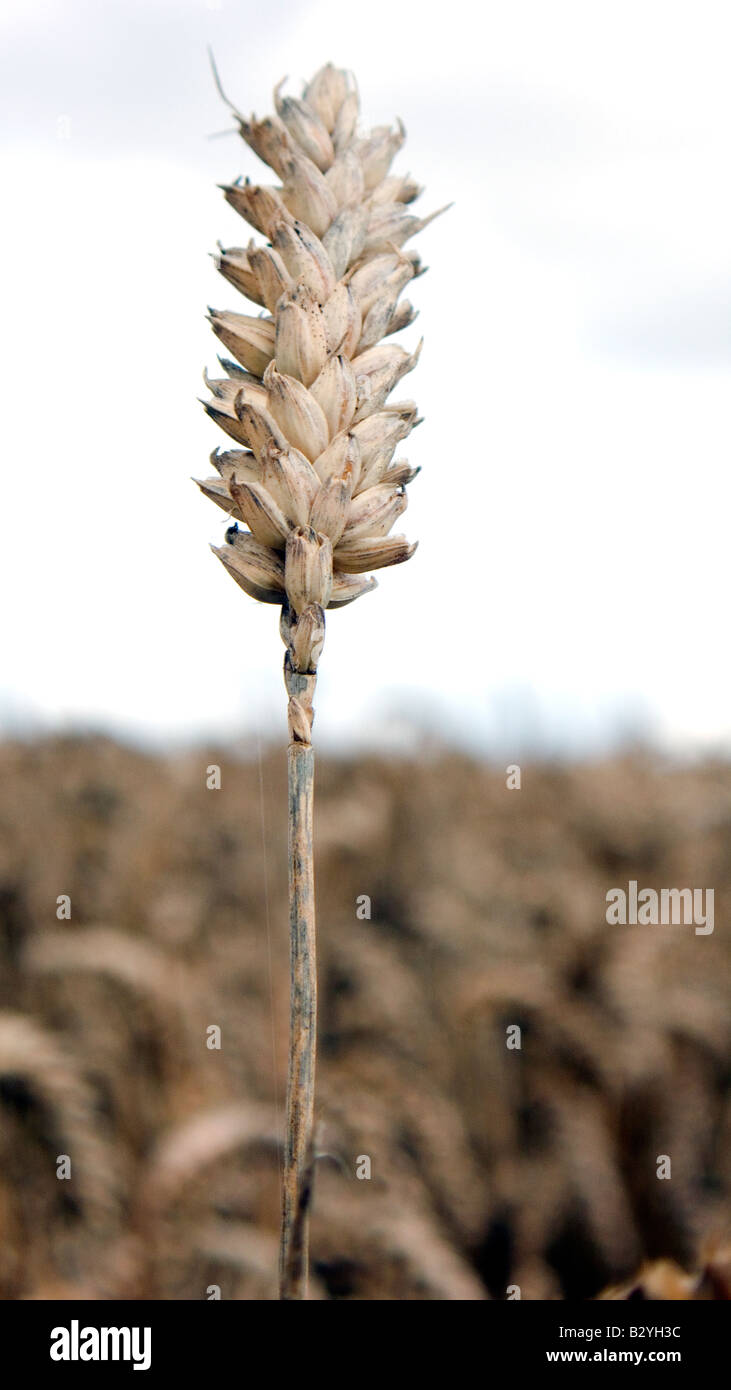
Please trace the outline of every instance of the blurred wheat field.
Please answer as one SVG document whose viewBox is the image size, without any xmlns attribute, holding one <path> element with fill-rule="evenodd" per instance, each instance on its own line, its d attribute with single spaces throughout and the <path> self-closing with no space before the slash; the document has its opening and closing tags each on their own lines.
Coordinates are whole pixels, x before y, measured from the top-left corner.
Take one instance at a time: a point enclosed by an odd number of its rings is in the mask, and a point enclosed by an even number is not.
<svg viewBox="0 0 731 1390">
<path fill-rule="evenodd" d="M 587 1298 L 632 1276 L 644 1261 L 665 1259 L 690 1269 L 710 1242 L 728 1237 L 731 1169 L 729 1082 L 729 948 L 724 916 L 731 878 L 731 767 L 721 763 L 674 770 L 640 754 L 595 765 L 523 767 L 521 790 L 507 790 L 505 772 L 432 747 L 421 759 L 319 759 L 316 817 L 320 1003 L 318 1159 L 312 1232 L 313 1298 L 418 1300 L 502 1298 L 517 1284 L 523 1298 Z M 0 747 L 0 992 L 0 1295 L 6 1299 L 42 1297 L 206 1299 L 217 1285 L 223 1298 L 268 1299 L 276 1296 L 279 1171 L 288 1027 L 286 756 L 265 752 L 260 764 L 211 747 L 168 758 L 145 755 L 101 738 L 51 738 Z M 716 930 L 703 938 L 688 927 L 608 927 L 605 892 L 634 878 L 646 886 L 714 887 Z M 655 1176 L 660 1153 L 672 1157 L 672 1181 Z M 207 790 L 206 768 L 221 766 L 221 790 Z M 506 1028 L 521 1027 L 522 1049 L 506 1048 Z M 56 919 L 57 898 L 71 897 L 71 920 Z M 71 1180 L 56 1177 L 59 1154 L 71 1158 Z M 370 1159 L 370 1181 L 355 1176 L 361 1158 Z M 371 918 L 357 916 L 362 896 L 370 898 Z"/>
</svg>

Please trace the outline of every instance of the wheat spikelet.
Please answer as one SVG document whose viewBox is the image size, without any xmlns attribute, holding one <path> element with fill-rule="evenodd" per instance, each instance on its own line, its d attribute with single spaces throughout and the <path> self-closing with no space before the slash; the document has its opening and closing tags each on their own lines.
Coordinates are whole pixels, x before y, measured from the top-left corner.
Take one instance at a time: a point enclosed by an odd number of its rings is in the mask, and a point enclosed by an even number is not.
<svg viewBox="0 0 731 1390">
<path fill-rule="evenodd" d="M 213 549 L 240 587 L 259 601 L 281 605 L 288 707 L 289 851 L 291 970 L 291 1030 L 285 1153 L 281 1273 L 282 1298 L 300 1298 L 306 1292 L 307 1214 L 313 1168 L 312 1138 L 316 1018 L 314 883 L 312 839 L 314 766 L 311 739 L 316 672 L 325 637 L 325 609 L 345 606 L 376 586 L 370 571 L 408 561 L 416 546 L 390 532 L 407 505 L 406 486 L 417 471 L 406 461 L 393 462 L 395 447 L 418 422 L 414 402 L 388 403 L 392 390 L 418 361 L 421 344 L 411 353 L 387 339 L 414 320 L 414 307 L 398 300 L 405 286 L 422 271 L 418 256 L 403 246 L 437 214 L 419 219 L 408 208 L 422 190 L 407 176 L 390 176 L 391 162 L 405 139 L 402 124 L 358 133 L 358 93 L 350 75 L 328 63 L 306 84 L 301 101 L 274 91 L 276 115 L 260 120 L 235 113 L 242 137 L 280 180 L 274 187 L 237 182 L 223 188 L 228 202 L 267 242 L 220 250 L 216 265 L 226 280 L 263 311 L 260 315 L 210 310 L 212 329 L 235 360 L 220 359 L 225 377 L 205 380 L 213 396 L 206 411 L 240 448 L 211 454 L 218 476 L 200 482 L 203 492 L 231 516 L 225 545 Z"/>
<path fill-rule="evenodd" d="M 102 926 L 78 929 L 71 935 L 60 937 L 55 931 L 38 932 L 25 952 L 25 963 L 30 970 L 52 975 L 67 972 L 79 972 L 103 975 L 125 986 L 133 993 L 150 997 L 154 1002 L 155 1009 L 172 1013 L 180 1009 L 181 999 L 192 993 L 192 985 L 178 961 L 158 947 L 129 933 Z"/>
<path fill-rule="evenodd" d="M 151 1290 L 189 1276 L 200 1283 L 199 1262 L 203 1254 L 191 1225 L 230 1206 L 225 1181 L 226 1167 L 235 1163 L 239 1179 L 236 1183 L 236 1202 L 246 1201 L 242 1194 L 258 1181 L 252 1177 L 257 1159 L 264 1159 L 273 1176 L 281 1144 L 275 1109 L 252 1100 L 242 1100 L 196 1109 L 173 1123 L 160 1134 L 140 1170 L 134 1203 L 133 1226 L 143 1246 L 139 1275 L 141 1286 Z M 268 1273 L 273 1276 L 276 1266 L 276 1255 Z M 277 1245 L 274 1235 L 265 1238 Z"/>
<path fill-rule="evenodd" d="M 199 1171 L 226 1155 L 246 1145 L 261 1144 L 274 1149 L 279 1144 L 275 1114 L 269 1107 L 251 1102 L 237 1102 L 198 1113 L 182 1121 L 163 1136 L 151 1158 L 143 1183 L 141 1201 L 145 1210 L 155 1210 L 172 1202 L 185 1184 Z"/>
<path fill-rule="evenodd" d="M 234 1225 L 227 1221 L 211 1220 L 194 1233 L 195 1248 L 202 1254 L 214 1260 L 231 1264 L 243 1270 L 251 1271 L 265 1278 L 274 1279 L 276 1268 L 278 1251 L 276 1238 L 251 1223 L 238 1222 Z"/>
<path fill-rule="evenodd" d="M 360 1281 L 373 1267 L 378 1268 L 386 1289 L 392 1279 L 399 1286 L 400 1297 L 452 1301 L 482 1301 L 487 1297 L 484 1287 L 460 1253 L 448 1240 L 439 1220 L 412 1188 L 401 1186 L 389 1193 L 371 1192 L 362 1204 L 355 1226 L 351 1228 L 351 1200 L 340 1176 L 331 1173 L 322 1183 L 322 1200 L 316 1218 L 320 1226 L 320 1253 L 324 1264 L 342 1257 L 344 1250 Z"/>
<path fill-rule="evenodd" d="M 233 1296 L 237 1299 L 269 1299 L 277 1297 L 277 1269 L 278 1243 L 276 1237 L 249 1222 L 212 1220 L 203 1225 L 194 1232 L 192 1243 L 197 1256 L 209 1262 L 216 1270 L 229 1270 L 237 1280 Z M 319 1279 L 310 1277 L 309 1298 L 319 1300 L 327 1297 Z"/>
<path fill-rule="evenodd" d="M 392 463 L 395 448 L 418 421 L 413 402 L 387 403 L 392 390 L 418 360 L 420 345 L 413 353 L 385 340 L 415 318 L 411 304 L 398 302 L 402 289 L 422 271 L 418 256 L 402 247 L 432 219 L 415 217 L 408 207 L 421 191 L 409 177 L 389 176 L 390 163 L 404 140 L 403 127 L 380 127 L 363 137 L 357 131 L 358 97 L 352 77 L 328 64 L 315 75 L 299 101 L 275 91 L 277 115 L 260 120 L 236 115 L 242 136 L 282 182 L 273 188 L 238 182 L 224 189 L 227 200 L 268 243 L 219 251 L 217 265 L 225 279 L 265 312 L 262 317 L 210 310 L 211 327 L 236 360 L 221 359 L 225 378 L 206 381 L 214 397 L 207 412 L 241 448 L 211 455 L 218 475 L 198 484 L 235 522 L 217 556 L 245 591 L 261 601 L 283 605 L 282 629 L 292 673 L 314 674 L 324 639 L 324 610 L 347 604 L 376 586 L 368 571 L 408 560 L 416 546 L 388 534 L 407 506 L 405 487 L 417 471 L 404 462 Z M 290 728 L 295 741 L 309 742 L 312 713 L 309 686 L 291 693 Z"/>
<path fill-rule="evenodd" d="M 85 926 L 60 935 L 52 930 L 37 932 L 28 942 L 22 957 L 38 1003 L 46 1012 L 64 1004 L 74 1017 L 79 1049 L 82 1037 L 93 1050 L 96 1073 L 107 1077 L 105 1085 L 114 1110 L 118 1145 L 125 1139 L 133 1147 L 144 1142 L 145 1126 L 154 1123 L 159 1110 L 158 1084 L 186 1086 L 205 1024 L 200 993 L 184 963 L 162 948 L 133 934 L 105 926 Z M 100 1035 L 97 1031 L 100 1016 L 107 1022 Z"/>
<path fill-rule="evenodd" d="M 98 1131 L 95 1093 L 76 1060 L 53 1033 L 23 1014 L 3 1010 L 0 1014 L 0 1091 L 5 1099 L 8 1086 L 19 1087 L 37 1108 L 43 1142 L 41 1170 L 26 1169 L 27 1197 L 20 1182 L 20 1210 L 25 1203 L 35 1204 L 34 1220 L 46 1220 L 50 1230 L 50 1214 L 58 1198 L 55 1154 L 63 1150 L 71 1159 L 72 1175 L 68 1190 L 80 1209 L 78 1219 L 96 1231 L 96 1251 L 115 1232 L 119 1217 L 120 1170 L 116 1154 Z M 0 1156 L 4 1172 L 10 1157 L 5 1148 L 9 1130 L 4 1113 L 0 1127 Z M 57 1257 L 62 1264 L 69 1252 L 63 1241 L 57 1242 Z M 32 1186 L 42 1173 L 46 1175 L 41 1187 Z M 33 1142 L 33 1123 L 28 1128 L 28 1142 Z M 49 1211 L 42 1213 L 39 1191 Z M 24 1100 L 19 1112 L 22 1117 L 28 1106 Z M 76 1268 L 79 1262 L 74 1255 L 71 1267 Z"/>
<path fill-rule="evenodd" d="M 631 1298 L 652 1301 L 682 1301 L 692 1299 L 699 1282 L 698 1276 L 689 1275 L 671 1260 L 662 1259 L 651 1263 L 645 1263 L 634 1278 L 621 1285 L 612 1286 L 597 1296 L 599 1300 L 618 1301 Z"/>
<path fill-rule="evenodd" d="M 90 1088 L 73 1061 L 64 1052 L 53 1034 L 39 1026 L 37 1022 L 21 1014 L 3 1012 L 0 1016 L 0 1076 L 19 1080 L 42 1099 L 55 1133 L 79 1152 L 90 1153 L 95 1145 L 93 1122 L 94 1101 Z M 93 1165 L 89 1162 L 88 1169 L 93 1172 Z"/>
</svg>

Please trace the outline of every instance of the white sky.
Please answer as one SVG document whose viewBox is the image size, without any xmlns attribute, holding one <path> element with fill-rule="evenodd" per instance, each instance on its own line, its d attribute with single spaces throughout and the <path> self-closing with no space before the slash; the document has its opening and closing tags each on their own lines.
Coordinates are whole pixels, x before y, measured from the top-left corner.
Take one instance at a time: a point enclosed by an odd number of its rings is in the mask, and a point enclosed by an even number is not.
<svg viewBox="0 0 731 1390">
<path fill-rule="evenodd" d="M 204 321 L 205 305 L 246 309 L 206 256 L 218 240 L 241 245 L 250 235 L 215 186 L 240 174 L 268 175 L 237 137 L 205 139 L 229 123 L 211 82 L 204 46 L 212 43 L 227 91 L 243 110 L 270 111 L 272 83 L 289 73 L 293 91 L 325 59 L 356 69 L 368 124 L 403 116 L 410 137 L 396 164 L 426 184 L 425 211 L 454 199 L 455 207 L 417 239 L 430 273 L 411 287 L 421 318 L 402 338 L 410 346 L 424 333 L 422 362 L 396 395 L 415 395 L 426 421 L 401 450 L 422 466 L 402 528 L 421 545 L 410 564 L 380 573 L 377 592 L 330 616 L 317 703 L 318 739 L 348 744 L 400 732 L 411 716 L 483 750 L 587 752 L 639 732 L 675 750 L 731 749 L 727 623 L 731 325 L 731 86 L 727 77 L 731 14 L 726 3 L 512 1 L 347 5 L 338 0 L 289 4 L 139 0 L 6 3 L 0 20 L 2 140 L 2 428 L 6 489 L 1 542 L 5 663 L 0 674 L 0 726 L 93 724 L 137 737 L 188 737 L 285 728 L 277 611 L 247 599 L 208 552 L 226 522 L 190 482 L 222 437 L 197 404 L 203 366 L 215 367 L 216 343 Z"/>
</svg>

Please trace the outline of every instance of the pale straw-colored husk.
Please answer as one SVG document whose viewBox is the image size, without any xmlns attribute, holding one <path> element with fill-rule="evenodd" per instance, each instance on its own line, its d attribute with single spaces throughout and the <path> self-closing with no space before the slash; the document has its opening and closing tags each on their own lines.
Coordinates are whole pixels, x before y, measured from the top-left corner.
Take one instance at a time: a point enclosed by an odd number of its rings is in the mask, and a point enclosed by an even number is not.
<svg viewBox="0 0 731 1390">
<path fill-rule="evenodd" d="M 421 191 L 408 175 L 390 175 L 391 162 L 405 139 L 402 124 L 359 133 L 357 89 L 351 75 L 328 64 L 317 72 L 298 100 L 275 89 L 276 115 L 260 120 L 234 112 L 244 140 L 275 173 L 276 186 L 239 181 L 223 189 L 228 202 L 265 240 L 218 252 L 220 274 L 261 311 L 253 314 L 210 310 L 210 323 L 233 360 L 221 357 L 222 379 L 205 378 L 213 398 L 205 408 L 238 447 L 211 454 L 216 475 L 199 483 L 203 492 L 231 516 L 224 544 L 213 549 L 238 584 L 256 600 L 281 605 L 289 727 L 289 829 L 291 974 L 291 1037 L 285 1149 L 280 1289 L 283 1299 L 307 1296 L 307 1210 L 312 1184 L 316 989 L 312 815 L 314 766 L 311 733 L 316 672 L 325 637 L 325 610 L 344 606 L 377 586 L 369 571 L 407 561 L 417 547 L 391 530 L 407 506 L 406 487 L 418 471 L 393 453 L 419 420 L 412 400 L 390 402 L 391 391 L 418 360 L 421 343 L 411 352 L 391 339 L 416 316 L 400 292 L 422 271 L 417 254 L 403 248 L 436 214 L 419 219 L 408 208 Z"/>
</svg>

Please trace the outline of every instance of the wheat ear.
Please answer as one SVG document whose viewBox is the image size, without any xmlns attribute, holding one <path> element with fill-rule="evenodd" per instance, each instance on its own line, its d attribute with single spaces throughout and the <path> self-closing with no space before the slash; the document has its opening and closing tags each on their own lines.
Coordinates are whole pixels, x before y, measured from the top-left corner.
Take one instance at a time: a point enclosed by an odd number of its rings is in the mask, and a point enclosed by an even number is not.
<svg viewBox="0 0 731 1390">
<path fill-rule="evenodd" d="M 382 340 L 410 324 L 416 315 L 410 303 L 398 303 L 402 289 L 422 271 L 417 255 L 401 248 L 426 222 L 407 210 L 421 191 L 408 176 L 389 177 L 391 161 L 405 139 L 402 125 L 358 133 L 359 102 L 355 83 L 348 73 L 326 64 L 305 87 L 302 100 L 274 93 L 277 116 L 247 119 L 233 108 L 241 135 L 281 181 L 275 188 L 238 181 L 223 190 L 228 202 L 267 242 L 219 252 L 216 265 L 225 278 L 265 312 L 258 316 L 210 310 L 211 327 L 236 361 L 220 359 L 225 378 L 205 381 L 214 396 L 206 411 L 241 448 L 211 455 L 218 475 L 198 484 L 233 519 L 222 547 L 213 550 L 240 586 L 257 600 L 281 605 L 285 684 L 288 696 L 289 872 L 291 967 L 291 1024 L 280 1258 L 280 1297 L 305 1298 L 307 1281 L 307 1209 L 311 1190 L 316 1024 L 316 971 L 313 849 L 313 698 L 325 631 L 325 610 L 344 606 L 376 586 L 368 571 L 409 560 L 416 546 L 388 533 L 407 505 L 405 486 L 417 473 L 406 461 L 392 462 L 396 446 L 418 422 L 414 402 L 386 403 L 396 384 L 415 364 L 420 354 Z"/>
</svg>

